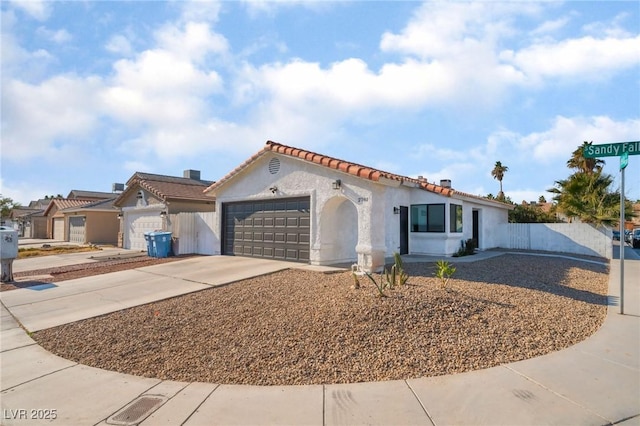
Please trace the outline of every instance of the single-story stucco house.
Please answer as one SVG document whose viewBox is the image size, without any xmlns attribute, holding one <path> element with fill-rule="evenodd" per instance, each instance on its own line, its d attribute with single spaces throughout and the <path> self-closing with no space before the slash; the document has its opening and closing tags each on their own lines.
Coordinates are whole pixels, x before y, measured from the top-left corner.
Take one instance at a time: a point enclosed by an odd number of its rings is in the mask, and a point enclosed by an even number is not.
<svg viewBox="0 0 640 426">
<path fill-rule="evenodd" d="M 59 212 L 64 215 L 67 230 L 66 241 L 77 244 L 108 244 L 113 245 L 117 244 L 119 228 L 118 209 L 113 205 L 116 194 L 113 194 L 111 198 L 107 199 L 100 199 L 77 206 L 65 208 Z"/>
<path fill-rule="evenodd" d="M 69 232 L 68 218 L 65 217 L 64 210 L 70 208 L 78 207 L 83 205 L 92 203 L 94 200 L 75 199 L 59 198 L 55 198 L 50 200 L 49 204 L 43 214 L 47 220 L 47 238 L 59 241 L 68 241 Z"/>
<path fill-rule="evenodd" d="M 133 174 L 126 184 L 126 189 L 114 200 L 114 205 L 121 210 L 121 219 L 118 246 L 129 249 L 147 250 L 147 243 L 144 236 L 146 232 L 170 229 L 169 215 L 185 212 L 210 212 L 215 211 L 215 201 L 202 192 L 213 182 L 200 179 L 200 171 L 191 169 L 183 171 L 183 177 L 177 177 L 147 173 L 137 172 Z"/>
<path fill-rule="evenodd" d="M 453 255 L 461 246 L 461 242 L 474 238 L 480 250 L 497 247 L 499 243 L 498 225 L 508 223 L 508 212 L 513 206 L 497 201 L 451 189 L 449 181 L 441 181 L 439 186 L 422 178 L 413 178 L 383 171 L 316 153 L 268 141 L 263 149 L 218 181 L 206 188 L 205 193 L 215 201 L 217 216 L 214 232 L 219 236 L 220 246 L 218 253 L 225 255 L 242 255 L 303 262 L 317 265 L 356 262 L 365 270 L 377 270 L 394 251 L 403 254 Z"/>
</svg>

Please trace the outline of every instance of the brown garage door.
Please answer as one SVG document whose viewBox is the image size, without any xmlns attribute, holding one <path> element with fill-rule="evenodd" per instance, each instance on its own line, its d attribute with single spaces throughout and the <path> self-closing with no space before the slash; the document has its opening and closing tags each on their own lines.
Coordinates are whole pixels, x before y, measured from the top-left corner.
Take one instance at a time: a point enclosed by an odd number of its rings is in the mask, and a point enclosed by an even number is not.
<svg viewBox="0 0 640 426">
<path fill-rule="evenodd" d="M 224 228 L 223 243 L 223 254 L 248 256 L 290 261 L 309 262 L 310 234 L 310 201 L 309 197 L 227 203 L 223 203 L 223 224 Z"/>
</svg>

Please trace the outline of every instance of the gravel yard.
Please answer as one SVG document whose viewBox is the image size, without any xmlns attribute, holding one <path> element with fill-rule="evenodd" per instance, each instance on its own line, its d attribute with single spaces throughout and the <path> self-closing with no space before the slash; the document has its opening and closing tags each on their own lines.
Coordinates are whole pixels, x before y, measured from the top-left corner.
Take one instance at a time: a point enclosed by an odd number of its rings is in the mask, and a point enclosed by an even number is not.
<svg viewBox="0 0 640 426">
<path fill-rule="evenodd" d="M 568 347 L 585 339 L 597 330 L 605 318 L 607 303 L 608 267 L 569 259 L 520 255 L 505 255 L 482 261 L 456 264 L 457 271 L 445 290 L 433 275 L 434 265 L 430 263 L 404 264 L 410 276 L 407 285 L 388 291 L 388 297 L 380 298 L 372 284 L 364 277 L 356 290 L 350 272 L 327 274 L 297 270 L 289 270 L 138 307 L 34 333 L 33 338 L 46 349 L 65 358 L 87 365 L 136 375 L 172 380 L 233 384 L 278 385 L 324 384 L 403 379 L 456 373 L 485 368 L 541 355 Z"/>
</svg>

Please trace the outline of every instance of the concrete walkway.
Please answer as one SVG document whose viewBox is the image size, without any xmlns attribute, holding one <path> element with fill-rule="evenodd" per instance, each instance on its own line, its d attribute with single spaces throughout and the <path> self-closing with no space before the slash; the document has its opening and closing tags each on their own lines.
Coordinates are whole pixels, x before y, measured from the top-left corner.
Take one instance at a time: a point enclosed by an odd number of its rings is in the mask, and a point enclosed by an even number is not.
<svg viewBox="0 0 640 426">
<path fill-rule="evenodd" d="M 0 347 L 2 425 L 45 424 L 38 417 L 55 417 L 54 424 L 67 425 L 151 425 L 276 424 L 299 425 L 368 424 L 477 425 L 540 425 L 549 424 L 594 425 L 611 424 L 640 425 L 640 260 L 633 260 L 631 252 L 625 261 L 625 315 L 619 315 L 619 261 L 612 260 L 609 291 L 611 304 L 604 325 L 592 337 L 568 349 L 537 358 L 464 374 L 397 381 L 338 385 L 260 387 L 177 382 L 131 376 L 84 366 L 48 353 L 34 342 L 16 320 L 32 331 L 148 301 L 222 284 L 224 275 L 233 282 L 243 275 L 266 273 L 269 268 L 285 268 L 293 265 L 270 261 L 230 265 L 225 272 L 223 263 L 211 268 L 195 260 L 231 262 L 256 259 L 213 257 L 185 261 L 58 283 L 53 287 L 40 290 L 22 289 L 1 293 L 2 308 Z"/>
</svg>

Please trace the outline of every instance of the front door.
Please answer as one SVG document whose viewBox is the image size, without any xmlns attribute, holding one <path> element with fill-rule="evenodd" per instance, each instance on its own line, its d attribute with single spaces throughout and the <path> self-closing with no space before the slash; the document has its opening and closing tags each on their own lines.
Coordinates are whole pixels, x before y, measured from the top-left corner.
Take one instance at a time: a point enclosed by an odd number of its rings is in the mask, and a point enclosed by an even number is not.
<svg viewBox="0 0 640 426">
<path fill-rule="evenodd" d="M 476 243 L 476 248 L 480 248 L 479 231 L 479 210 L 474 210 L 472 211 L 473 219 L 472 234 L 474 239 Z"/>
<path fill-rule="evenodd" d="M 408 207 L 404 206 L 400 206 L 400 255 L 407 254 L 409 253 L 409 235 L 408 231 L 409 229 L 409 211 Z"/>
</svg>

